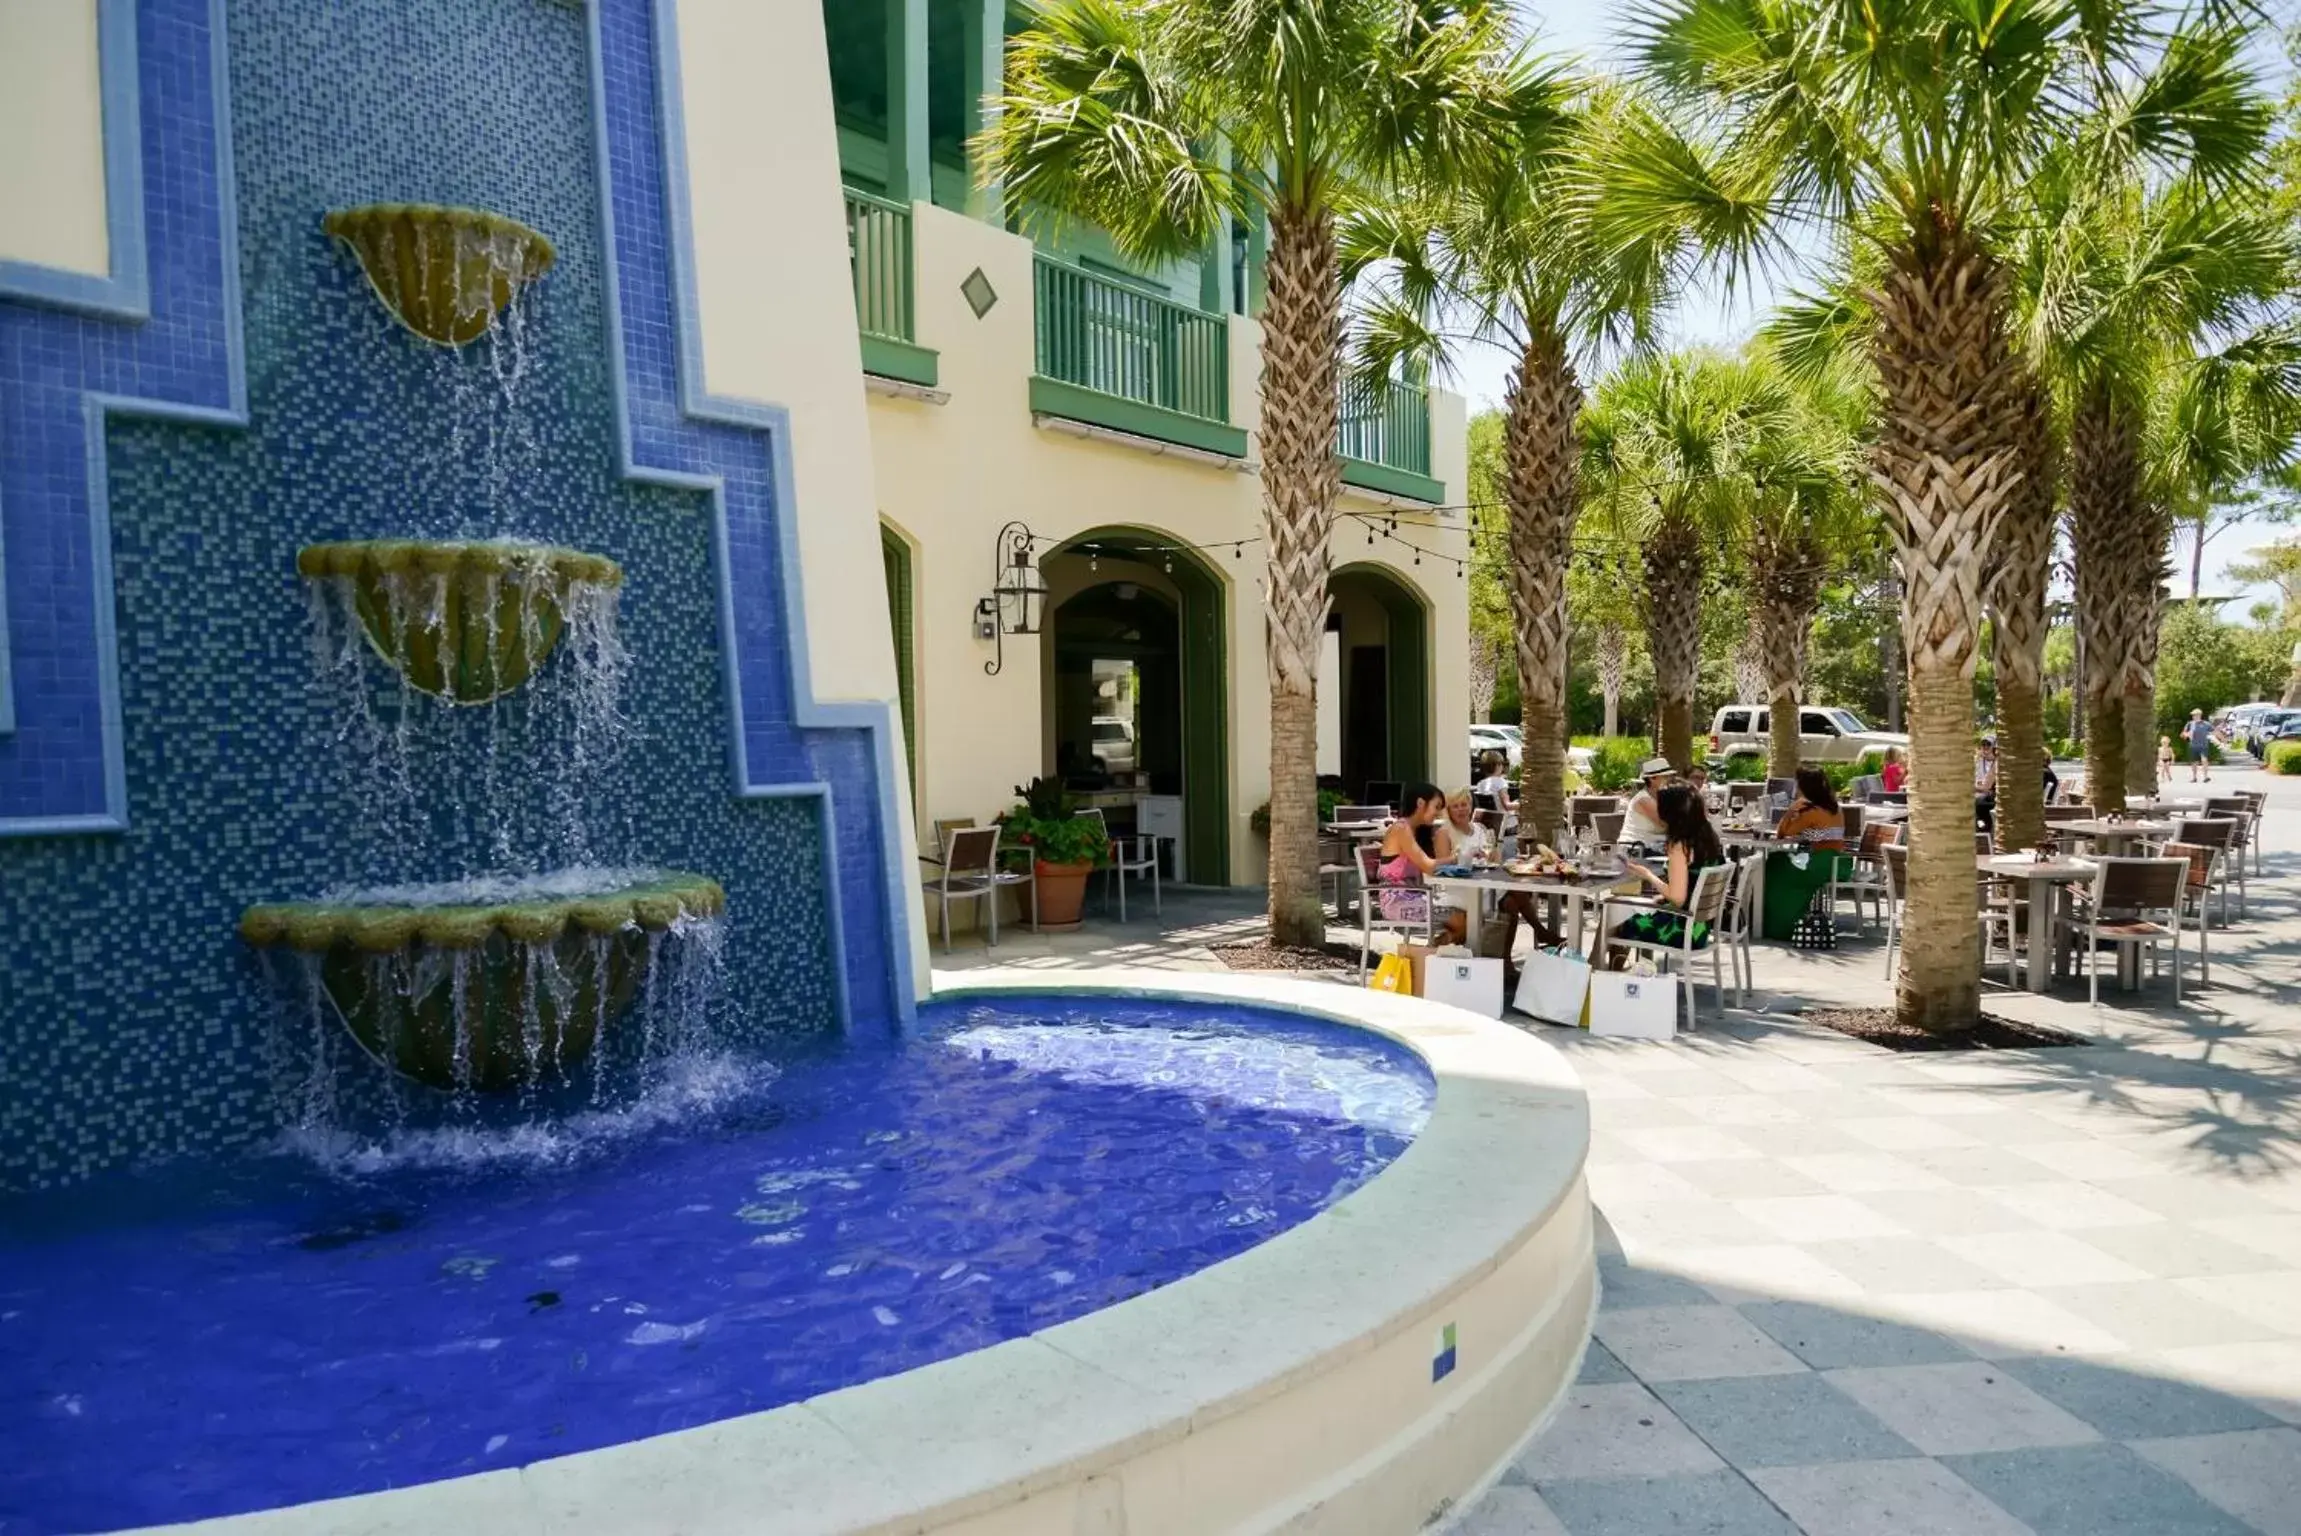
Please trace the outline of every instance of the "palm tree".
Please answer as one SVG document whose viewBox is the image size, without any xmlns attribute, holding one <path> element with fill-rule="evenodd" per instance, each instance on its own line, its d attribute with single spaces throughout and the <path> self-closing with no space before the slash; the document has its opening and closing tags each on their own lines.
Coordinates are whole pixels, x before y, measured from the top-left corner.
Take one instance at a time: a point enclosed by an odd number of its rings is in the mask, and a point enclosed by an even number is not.
<svg viewBox="0 0 2301 1536">
<path fill-rule="evenodd" d="M 2189 178 L 2149 193 L 2133 178 L 2103 184 L 2097 167 L 2077 162 L 2040 178 L 2033 192 L 2037 214 L 2018 265 L 2024 342 L 2064 395 L 2070 424 L 2070 504 L 2078 618 L 2087 651 L 2087 774 L 2098 795 L 2151 791 L 2155 786 L 2154 651 L 2176 505 L 2197 494 L 2227 487 L 2277 456 L 2267 443 L 2279 435 L 2280 335 L 2268 308 L 2281 301 L 2295 270 L 2293 241 L 2280 222 L 2253 211 L 2244 185 L 2232 192 Z M 2236 333 L 2226 364 L 2209 342 Z"/>
<path fill-rule="evenodd" d="M 1604 379 L 1582 419 L 1587 509 L 1607 537 L 1638 555 L 1644 579 L 1637 593 L 1654 679 L 1659 751 L 1682 771 L 1691 765 L 1694 694 L 1702 658 L 1701 613 L 1713 548 L 1729 542 L 1750 496 L 1745 460 L 1754 439 L 1773 428 L 1780 401 L 1767 399 L 1748 367 L 1724 354 L 1698 351 L 1633 357 Z"/>
<path fill-rule="evenodd" d="M 2035 848 L 2044 842 L 2044 773 L 2049 761 L 2043 726 L 2044 660 L 2049 621 L 2046 605 L 2058 518 L 2060 451 L 2048 391 L 2032 370 L 2024 372 L 2015 448 L 2024 471 L 2008 502 L 1985 574 L 1985 598 L 1990 620 L 1996 693 L 1999 766 L 1995 825 L 2000 847 Z"/>
<path fill-rule="evenodd" d="M 1842 230 L 1867 248 L 1878 272 L 1865 297 L 1880 406 L 1869 456 L 1870 481 L 1895 545 L 1902 580 L 1912 742 L 1911 860 L 1897 1011 L 1903 1023 L 1941 1032 L 1969 1029 L 1979 1017 L 1979 952 L 1971 857 L 1972 686 L 1983 610 L 1983 578 L 2001 521 L 2023 474 L 2024 371 L 2009 338 L 2000 220 L 2058 143 L 2068 140 L 2101 79 L 2143 74 L 2166 43 L 2150 13 L 2065 0 L 2009 0 L 1981 9 L 1953 0 L 1644 0 L 1640 39 L 1647 73 L 1724 138 L 1732 181 L 1652 180 L 1649 201 L 1710 209 L 1710 226 L 1737 232 L 1727 254 L 1747 262 L 1784 220 L 1817 221 Z M 2129 138 L 2147 148 L 2201 147 L 2200 96 L 2225 82 L 2203 68 L 2172 80 L 2130 113 Z"/>
<path fill-rule="evenodd" d="M 1448 367 L 1454 344 L 1466 341 L 1497 347 L 1510 359 L 1505 395 L 1502 494 L 1507 514 L 1506 560 L 1527 750 L 1521 792 L 1530 826 L 1550 829 L 1564 824 L 1568 617 L 1566 577 L 1581 502 L 1579 418 L 1584 400 L 1579 366 L 1608 348 L 1640 342 L 1677 289 L 1692 246 L 1680 229 L 1655 224 L 1640 238 L 1601 248 L 1592 239 L 1594 205 L 1608 185 L 1594 170 L 1598 154 L 1624 136 L 1667 137 L 1666 126 L 1619 91 L 1527 63 L 1517 138 L 1507 154 L 1412 196 L 1367 206 L 1345 220 L 1341 239 L 1346 277 L 1362 282 L 1362 366 L 1379 377 L 1402 362 Z"/>
<path fill-rule="evenodd" d="M 1165 260 L 1199 252 L 1233 220 L 1259 214 L 1269 227 L 1259 449 L 1262 466 L 1267 671 L 1271 711 L 1269 920 L 1274 943 L 1317 944 L 1324 933 L 1316 844 L 1316 677 L 1329 599 L 1330 525 L 1341 482 L 1335 444 L 1339 415 L 1343 287 L 1336 240 L 1337 216 L 1356 201 L 1484 167 L 1519 137 L 1518 113 L 1550 106 L 1508 54 L 1509 12 L 1501 0 L 1043 0 L 1009 48 L 1005 93 L 982 145 L 984 174 L 999 180 L 1027 219 L 1063 215 L 1099 224 L 1130 257 Z"/>
<path fill-rule="evenodd" d="M 1765 668 L 1770 722 L 1770 775 L 1783 778 L 1794 774 L 1801 760 L 1800 705 L 1804 699 L 1808 642 L 1825 585 L 1873 541 L 1874 524 L 1858 486 L 1859 440 L 1869 402 L 1852 362 L 1797 388 L 1766 352 L 1752 356 L 1767 391 L 1787 398 L 1764 418 L 1772 429 L 1756 435 L 1744 455 L 1748 498 L 1743 523 L 1749 599 L 1757 621 L 1753 630 Z"/>
<path fill-rule="evenodd" d="M 2301 324 L 2286 306 L 2291 273 L 2301 268 L 2274 225 L 2251 231 L 2279 249 L 2260 252 L 2275 289 L 2245 297 L 2275 300 L 2278 312 L 2220 346 L 2165 360 L 2154 370 L 2142 454 L 2141 496 L 2150 557 L 2129 593 L 2129 637 L 2123 706 L 2130 792 L 2149 793 L 2156 789 L 2152 744 L 2156 731 L 2156 660 L 2171 535 L 2177 523 L 2234 494 L 2255 477 L 2287 475 L 2293 467 L 2301 425 Z M 2247 234 L 2226 231 L 2218 242 L 2224 254 L 2243 250 Z"/>
</svg>

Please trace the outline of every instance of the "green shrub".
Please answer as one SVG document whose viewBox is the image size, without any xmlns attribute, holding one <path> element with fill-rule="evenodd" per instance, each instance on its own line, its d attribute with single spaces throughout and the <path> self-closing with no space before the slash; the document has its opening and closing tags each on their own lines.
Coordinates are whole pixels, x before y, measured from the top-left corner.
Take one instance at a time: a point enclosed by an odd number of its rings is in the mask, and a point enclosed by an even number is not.
<svg viewBox="0 0 2301 1536">
<path fill-rule="evenodd" d="M 1767 777 L 1767 759 L 1761 754 L 1745 753 L 1726 758 L 1716 777 L 1725 782 L 1750 782 L 1761 781 Z"/>
<path fill-rule="evenodd" d="M 1322 825 L 1332 822 L 1336 811 L 1346 800 L 1342 792 L 1322 789 L 1318 793 L 1318 818 Z M 1270 825 L 1270 806 L 1267 799 L 1250 814 L 1250 829 L 1257 834 L 1268 838 Z"/>
<path fill-rule="evenodd" d="M 1882 772 L 1884 760 L 1882 752 L 1870 751 L 1854 762 L 1826 762 L 1819 765 L 1834 793 L 1843 796 L 1850 788 L 1853 780 L 1858 777 L 1876 776 Z"/>
<path fill-rule="evenodd" d="M 2301 742 L 2291 741 L 2271 743 L 2268 749 L 2267 764 L 2269 771 L 2284 775 L 2301 775 Z"/>
<path fill-rule="evenodd" d="M 1651 753 L 1650 745 L 1643 739 L 1622 737 L 1588 739 L 1587 744 L 1594 755 L 1590 779 L 1592 789 L 1601 793 L 1612 793 L 1637 783 L 1637 768 Z"/>
</svg>

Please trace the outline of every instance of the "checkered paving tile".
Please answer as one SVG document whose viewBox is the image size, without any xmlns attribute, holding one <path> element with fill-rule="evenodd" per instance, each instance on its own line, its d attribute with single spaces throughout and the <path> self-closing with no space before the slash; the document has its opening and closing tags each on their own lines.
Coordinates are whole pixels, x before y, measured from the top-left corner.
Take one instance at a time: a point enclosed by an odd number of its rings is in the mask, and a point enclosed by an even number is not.
<svg viewBox="0 0 2301 1536">
<path fill-rule="evenodd" d="M 1580 1380 L 1552 1422 L 1454 1529 L 1466 1536 L 1743 1536 L 2301 1536 L 2301 1015 L 2290 988 L 2301 983 L 2301 881 L 2256 882 L 2254 924 L 2216 936 L 2216 986 L 2200 1010 L 2102 1013 L 2049 1000 L 2011 999 L 2004 1011 L 2108 1039 L 2084 1050 L 1951 1058 L 1905 1057 L 1749 1013 L 1669 1044 L 1614 1042 L 1546 1029 L 1589 1084 L 1594 1127 L 1590 1186 L 1601 1215 L 1601 1309 Z M 1833 972 L 1799 960 L 1800 993 L 1877 1002 L 1875 952 L 1857 951 Z M 2250 980 L 2219 953 L 2245 944 Z"/>
</svg>

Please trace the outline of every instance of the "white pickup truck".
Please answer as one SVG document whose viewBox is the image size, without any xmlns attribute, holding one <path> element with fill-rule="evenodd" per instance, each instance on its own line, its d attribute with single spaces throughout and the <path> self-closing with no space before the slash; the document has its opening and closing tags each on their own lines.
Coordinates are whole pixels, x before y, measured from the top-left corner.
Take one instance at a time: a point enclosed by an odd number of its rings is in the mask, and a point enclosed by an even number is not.
<svg viewBox="0 0 2301 1536">
<path fill-rule="evenodd" d="M 1807 763 L 1856 762 L 1871 752 L 1882 753 L 1889 747 L 1909 748 L 1907 734 L 1873 730 L 1851 711 L 1840 707 L 1805 705 L 1800 708 L 1800 760 Z M 1711 756 L 1729 760 L 1745 756 L 1767 757 L 1771 752 L 1770 709 L 1764 705 L 1738 704 L 1721 708 L 1716 714 L 1710 739 Z"/>
</svg>

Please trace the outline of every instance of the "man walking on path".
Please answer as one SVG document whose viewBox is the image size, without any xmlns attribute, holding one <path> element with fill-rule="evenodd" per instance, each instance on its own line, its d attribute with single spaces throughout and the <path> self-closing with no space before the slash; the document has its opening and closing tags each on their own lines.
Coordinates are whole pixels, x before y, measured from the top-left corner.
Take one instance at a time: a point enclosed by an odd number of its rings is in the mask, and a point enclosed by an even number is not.
<svg viewBox="0 0 2301 1536">
<path fill-rule="evenodd" d="M 2191 769 L 2191 782 L 2211 782 L 2209 752 L 2211 740 L 2211 726 L 2206 720 L 2201 709 L 2193 709 L 2190 719 L 2184 729 Z"/>
</svg>

